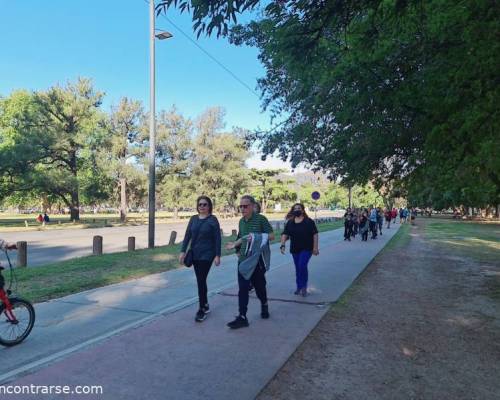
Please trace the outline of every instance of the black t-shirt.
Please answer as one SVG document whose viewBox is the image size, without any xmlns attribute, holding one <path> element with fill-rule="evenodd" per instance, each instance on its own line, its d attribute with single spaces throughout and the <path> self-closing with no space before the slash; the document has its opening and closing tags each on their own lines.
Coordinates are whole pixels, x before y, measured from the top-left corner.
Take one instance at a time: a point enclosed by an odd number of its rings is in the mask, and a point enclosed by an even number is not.
<svg viewBox="0 0 500 400">
<path fill-rule="evenodd" d="M 313 240 L 313 236 L 318 233 L 317 228 L 313 220 L 309 218 L 305 218 L 301 223 L 295 223 L 295 218 L 291 218 L 286 224 L 283 233 L 291 238 L 291 243 L 290 252 L 293 253 L 298 253 L 304 250 L 311 251 L 313 250 L 314 241 Z"/>
</svg>

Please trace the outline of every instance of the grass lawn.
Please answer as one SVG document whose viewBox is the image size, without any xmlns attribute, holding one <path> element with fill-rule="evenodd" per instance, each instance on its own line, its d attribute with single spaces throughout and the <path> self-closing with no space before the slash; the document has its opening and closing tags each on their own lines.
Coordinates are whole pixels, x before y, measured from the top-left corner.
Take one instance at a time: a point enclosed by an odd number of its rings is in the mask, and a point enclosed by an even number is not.
<svg viewBox="0 0 500 400">
<path fill-rule="evenodd" d="M 447 247 L 453 252 L 460 256 L 470 257 L 482 263 L 498 264 L 500 259 L 500 223 L 482 223 L 462 221 L 443 220 L 437 221 L 428 221 L 425 228 L 425 234 L 427 238 L 436 244 Z"/>
<path fill-rule="evenodd" d="M 179 267 L 178 260 L 181 244 L 159 247 L 152 250 L 148 249 L 126 252 L 107 254 L 100 256 L 89 256 L 42 266 L 30 268 L 19 268 L 15 270 L 18 284 L 17 290 L 19 294 L 33 302 L 40 302 L 94 288 L 121 282 L 151 274 L 167 271 Z M 330 223 L 319 224 L 317 229 L 321 232 L 338 228 L 342 226 L 342 220 Z M 235 239 L 233 236 L 223 237 L 223 245 Z M 223 247 L 223 255 L 233 254 L 233 251 L 226 251 Z M 277 231 L 275 242 L 279 240 L 280 231 Z M 4 273 L 7 282 L 9 282 L 7 269 Z"/>
<path fill-rule="evenodd" d="M 488 277 L 488 293 L 491 298 L 500 301 L 500 259 L 500 223 L 480 223 L 460 221 L 444 220 L 438 222 L 429 222 L 426 226 L 425 233 L 427 238 L 440 246 L 444 246 L 450 250 L 453 254 L 466 258 L 470 258 L 481 264 L 481 266 L 491 271 L 492 275 Z"/>
</svg>

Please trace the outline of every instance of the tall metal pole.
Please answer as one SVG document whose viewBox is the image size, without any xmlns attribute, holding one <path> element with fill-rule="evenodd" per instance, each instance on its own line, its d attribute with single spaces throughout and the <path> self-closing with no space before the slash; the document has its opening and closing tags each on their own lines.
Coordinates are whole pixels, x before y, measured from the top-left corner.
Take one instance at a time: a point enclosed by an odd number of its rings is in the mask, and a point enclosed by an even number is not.
<svg viewBox="0 0 500 400">
<path fill-rule="evenodd" d="M 349 186 L 348 191 L 348 196 L 349 208 L 352 208 L 352 188 L 353 187 Z"/>
<path fill-rule="evenodd" d="M 155 146 L 155 66 L 155 9 L 154 0 L 149 0 L 150 8 L 150 117 L 149 140 L 149 197 L 149 214 L 148 237 L 148 248 L 154 248 L 155 244 Z"/>
</svg>

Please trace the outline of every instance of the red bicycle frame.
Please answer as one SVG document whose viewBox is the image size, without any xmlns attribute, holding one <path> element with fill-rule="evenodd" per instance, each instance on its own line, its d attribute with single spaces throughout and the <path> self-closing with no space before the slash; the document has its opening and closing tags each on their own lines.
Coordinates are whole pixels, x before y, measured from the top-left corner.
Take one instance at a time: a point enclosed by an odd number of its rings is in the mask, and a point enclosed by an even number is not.
<svg viewBox="0 0 500 400">
<path fill-rule="evenodd" d="M 17 322 L 17 320 L 12 311 L 12 306 L 10 302 L 7 294 L 3 288 L 1 289 L 0 290 L 0 300 L 4 305 L 4 312 L 10 322 Z"/>
</svg>

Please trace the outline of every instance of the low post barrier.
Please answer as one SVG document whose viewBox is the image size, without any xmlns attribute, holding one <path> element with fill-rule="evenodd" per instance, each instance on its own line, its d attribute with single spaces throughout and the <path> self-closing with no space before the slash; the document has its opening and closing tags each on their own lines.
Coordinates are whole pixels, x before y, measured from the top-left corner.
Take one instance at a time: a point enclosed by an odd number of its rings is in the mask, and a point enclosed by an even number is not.
<svg viewBox="0 0 500 400">
<path fill-rule="evenodd" d="M 103 247 L 103 237 L 98 235 L 93 237 L 93 255 L 102 255 Z"/>
<path fill-rule="evenodd" d="M 133 236 L 129 237 L 128 238 L 128 251 L 135 251 L 135 237 Z"/>
<path fill-rule="evenodd" d="M 17 257 L 17 267 L 26 267 L 27 265 L 27 242 L 25 241 L 20 241 L 16 243 L 16 245 L 18 250 Z"/>
<path fill-rule="evenodd" d="M 172 231 L 170 235 L 169 241 L 168 245 L 174 245 L 176 240 L 177 234 L 177 232 L 176 231 Z"/>
</svg>

